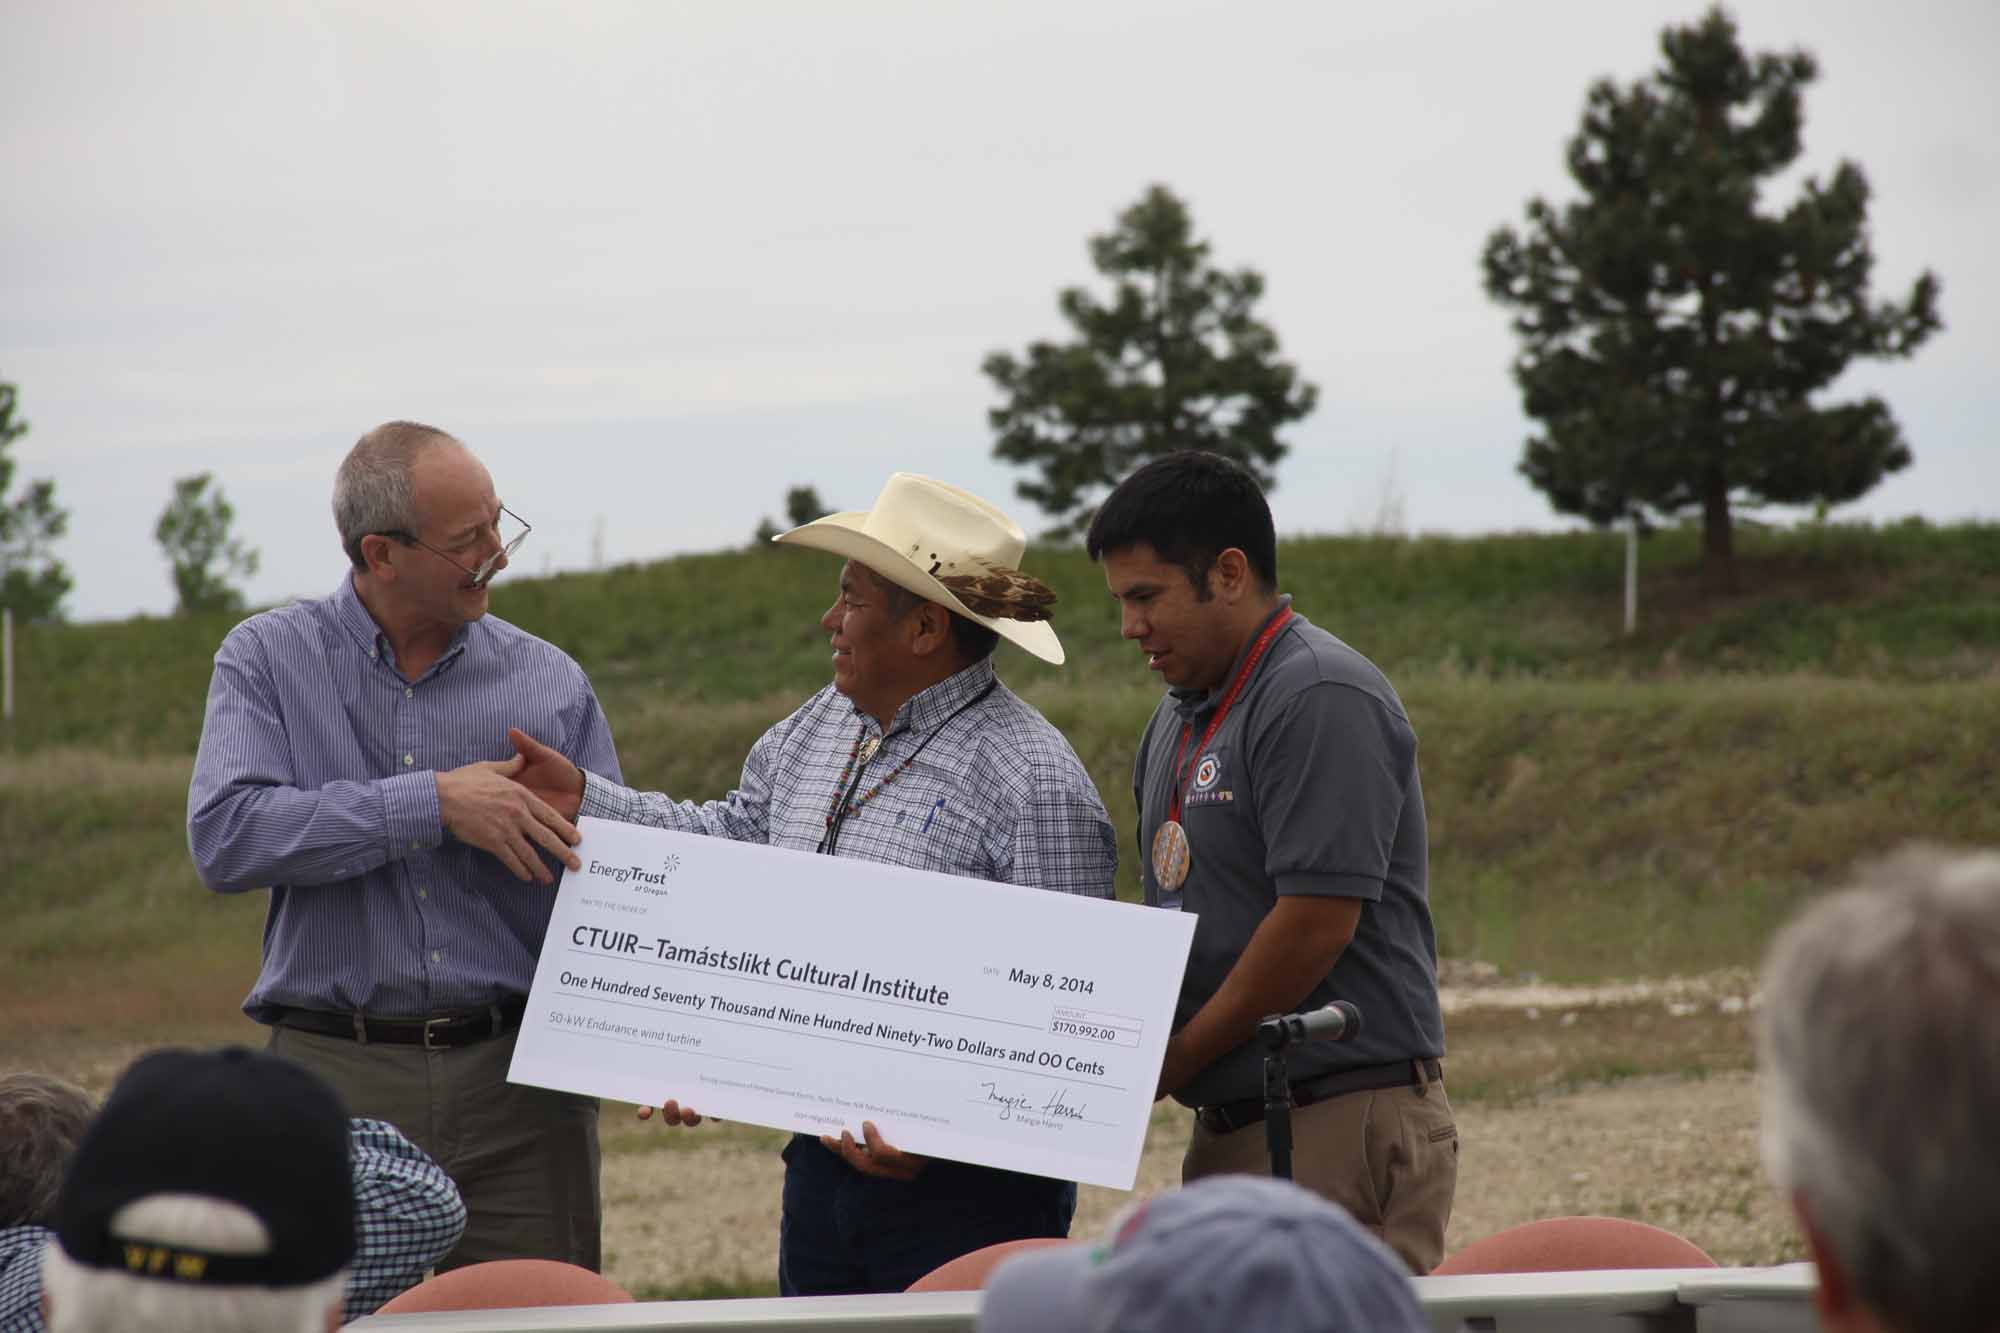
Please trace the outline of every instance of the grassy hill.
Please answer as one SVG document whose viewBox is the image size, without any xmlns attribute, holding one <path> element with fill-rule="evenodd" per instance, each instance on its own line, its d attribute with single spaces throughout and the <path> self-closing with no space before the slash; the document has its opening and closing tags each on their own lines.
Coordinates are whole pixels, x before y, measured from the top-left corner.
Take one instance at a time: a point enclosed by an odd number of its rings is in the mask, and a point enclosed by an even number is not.
<svg viewBox="0 0 2000 1333">
<path fill-rule="evenodd" d="M 1665 531 L 1642 543 L 1639 634 L 1622 636 L 1623 538 L 1589 533 L 1468 538 L 1299 538 L 1281 545 L 1281 583 L 1307 615 L 1363 650 L 1396 680 L 1429 671 L 1482 679 L 1671 679 L 1690 674 L 1810 674 L 1888 682 L 1974 680 L 2000 669 L 2000 525 L 1834 527 L 1739 531 L 1744 593 L 1718 601 L 1699 591 L 1697 533 Z M 668 699 L 725 703 L 801 695 L 827 679 L 825 638 L 816 621 L 831 599 L 836 564 L 825 554 L 764 547 L 533 580 L 504 576 L 494 591 L 494 612 L 565 647 L 588 669 L 617 729 L 628 709 Z M 19 711 L 9 743 L 14 754 L 56 746 L 99 748 L 129 755 L 191 753 L 197 739 L 212 651 L 235 617 L 203 616 L 22 629 L 17 646 Z M 1068 666 L 1054 669 L 1014 652 L 1000 659 L 1007 680 L 1026 693 L 1047 684 L 1116 689 L 1146 680 L 1135 650 L 1118 640 L 1116 614 L 1097 569 L 1075 548 L 1038 551 L 1027 562 L 1056 588 Z M 340 568 L 330 550 L 325 585 L 334 587 Z"/>
<path fill-rule="evenodd" d="M 1860 858 L 1914 837 L 2000 845 L 2000 527 L 1904 525 L 1742 533 L 1744 594 L 1714 601 L 1699 594 L 1695 534 L 1663 532 L 1642 550 L 1641 633 L 1621 636 L 1621 540 L 1592 534 L 1412 540 L 1310 537 L 1283 545 L 1281 582 L 1307 614 L 1376 659 L 1399 686 L 1417 727 L 1432 825 L 1433 897 L 1444 951 L 1559 977 L 1650 974 L 1754 963 L 1773 923 Z M 59 1027 L 84 1011 L 141 1028 L 234 1004 L 253 970 L 263 899 L 209 896 L 188 868 L 181 817 L 212 654 L 230 619 L 201 617 L 31 628 L 18 636 L 18 715 L 0 753 L 0 1014 Z M 815 621 L 831 597 L 836 563 L 824 555 L 776 549 L 689 557 L 586 575 L 503 582 L 494 610 L 569 649 L 593 676 L 631 780 L 691 797 L 723 794 L 755 735 L 827 678 L 825 638 Z M 1057 671 L 1002 647 L 1001 673 L 1071 736 L 1121 828 L 1131 827 L 1130 747 L 1159 690 L 1117 628 L 1099 572 L 1074 550 L 1039 552 L 1029 563 L 1055 584 L 1070 666 Z"/>
</svg>

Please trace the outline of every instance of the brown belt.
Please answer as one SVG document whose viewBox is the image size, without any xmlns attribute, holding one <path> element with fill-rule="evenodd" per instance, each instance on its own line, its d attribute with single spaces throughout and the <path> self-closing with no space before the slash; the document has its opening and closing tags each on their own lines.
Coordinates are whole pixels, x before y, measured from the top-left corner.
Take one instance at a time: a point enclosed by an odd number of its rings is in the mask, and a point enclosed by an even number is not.
<svg viewBox="0 0 2000 1333">
<path fill-rule="evenodd" d="M 366 1043 L 417 1044 L 431 1050 L 462 1046 L 493 1038 L 520 1024 L 527 1003 L 524 996 L 511 996 L 479 1009 L 440 1012 L 423 1018 L 371 1018 L 357 1012 L 344 1013 L 298 1009 L 282 1009 L 274 1020 L 278 1026 Z"/>
<path fill-rule="evenodd" d="M 1442 1079 L 1442 1062 L 1432 1057 L 1341 1070 L 1291 1084 L 1291 1104 L 1294 1110 L 1353 1092 L 1380 1090 L 1404 1085 L 1420 1087 Z M 1195 1114 L 1203 1128 L 1214 1134 L 1227 1134 L 1262 1122 L 1267 1114 L 1264 1099 L 1260 1096 L 1200 1107 Z"/>
</svg>

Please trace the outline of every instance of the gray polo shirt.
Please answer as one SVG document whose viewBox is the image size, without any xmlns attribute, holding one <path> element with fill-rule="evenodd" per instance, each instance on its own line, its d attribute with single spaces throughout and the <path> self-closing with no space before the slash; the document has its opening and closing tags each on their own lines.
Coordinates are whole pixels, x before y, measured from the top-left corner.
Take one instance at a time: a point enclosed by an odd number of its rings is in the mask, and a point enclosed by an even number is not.
<svg viewBox="0 0 2000 1333">
<path fill-rule="evenodd" d="M 1191 911 L 1199 916 L 1174 1022 L 1180 1027 L 1213 996 L 1280 894 L 1352 897 L 1364 902 L 1355 936 L 1329 974 L 1298 1006 L 1302 1011 L 1344 998 L 1361 1009 L 1362 1036 L 1347 1043 L 1310 1043 L 1287 1051 L 1287 1071 L 1294 1081 L 1334 1070 L 1443 1055 L 1443 1026 L 1437 991 L 1434 929 L 1427 899 L 1427 836 L 1414 733 L 1398 696 L 1379 669 L 1342 641 L 1295 614 L 1270 647 L 1209 745 L 1196 748 L 1242 658 L 1215 692 L 1169 692 L 1142 736 L 1134 777 L 1142 874 L 1147 904 Z M 1193 724 L 1182 763 L 1183 822 L 1191 847 L 1191 869 L 1178 900 L 1162 893 L 1151 864 L 1152 836 L 1168 817 L 1183 723 Z M 1261 1095 L 1262 1055 L 1247 1041 L 1197 1074 L 1174 1095 L 1190 1107 Z"/>
</svg>

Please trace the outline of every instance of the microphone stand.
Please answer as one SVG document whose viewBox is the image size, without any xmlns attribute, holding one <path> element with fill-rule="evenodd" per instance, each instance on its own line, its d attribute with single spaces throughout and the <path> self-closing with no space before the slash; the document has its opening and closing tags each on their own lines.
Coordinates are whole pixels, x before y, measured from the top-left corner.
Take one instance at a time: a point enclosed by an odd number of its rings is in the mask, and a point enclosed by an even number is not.
<svg viewBox="0 0 2000 1333">
<path fill-rule="evenodd" d="M 1272 1178 L 1292 1180 L 1292 1099 L 1284 1052 L 1293 1043 L 1323 1040 L 1338 1041 L 1350 1040 L 1361 1032 L 1361 1013 L 1350 1002 L 1336 1001 L 1324 1009 L 1307 1014 L 1271 1015 L 1259 1021 L 1254 1038 L 1264 1052 L 1263 1089 L 1267 1149 L 1270 1157 Z M 1330 1013 L 1337 1021 L 1330 1023 L 1322 1021 Z"/>
<path fill-rule="evenodd" d="M 1266 1137 L 1273 1179 L 1292 1180 L 1292 1145 L 1290 1088 L 1284 1052 L 1291 1039 L 1280 1016 L 1270 1016 L 1261 1021 L 1256 1031 L 1257 1042 L 1264 1050 L 1263 1079 Z"/>
</svg>

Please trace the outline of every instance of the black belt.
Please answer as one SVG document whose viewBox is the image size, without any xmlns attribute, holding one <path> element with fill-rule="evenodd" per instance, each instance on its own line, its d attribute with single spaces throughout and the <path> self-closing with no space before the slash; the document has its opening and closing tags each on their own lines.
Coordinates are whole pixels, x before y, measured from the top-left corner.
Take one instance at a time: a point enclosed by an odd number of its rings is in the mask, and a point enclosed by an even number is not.
<svg viewBox="0 0 2000 1333">
<path fill-rule="evenodd" d="M 299 1009 L 281 1009 L 274 1022 L 279 1026 L 367 1043 L 414 1044 L 430 1049 L 457 1047 L 489 1039 L 518 1026 L 525 1011 L 526 997 L 513 995 L 482 1008 L 441 1012 L 422 1018 L 371 1018 L 357 1012 L 342 1013 Z"/>
<path fill-rule="evenodd" d="M 1404 1086 L 1422 1087 L 1442 1079 L 1442 1063 L 1436 1058 L 1423 1058 L 1340 1070 L 1291 1084 L 1291 1104 L 1295 1110 L 1345 1094 Z M 1262 1122 L 1267 1114 L 1264 1099 L 1260 1096 L 1198 1108 L 1195 1115 L 1203 1128 L 1214 1134 L 1227 1134 Z"/>
</svg>

